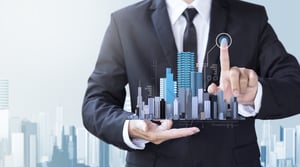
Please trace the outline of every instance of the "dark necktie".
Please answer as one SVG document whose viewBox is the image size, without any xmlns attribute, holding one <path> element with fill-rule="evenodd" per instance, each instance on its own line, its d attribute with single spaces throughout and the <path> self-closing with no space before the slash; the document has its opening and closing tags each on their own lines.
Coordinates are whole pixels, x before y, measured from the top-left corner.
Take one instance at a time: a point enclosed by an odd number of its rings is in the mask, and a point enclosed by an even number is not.
<svg viewBox="0 0 300 167">
<path fill-rule="evenodd" d="M 194 17 L 198 14 L 197 10 L 194 8 L 187 8 L 183 13 L 183 15 L 186 19 L 187 24 L 184 32 L 183 45 L 183 51 L 186 52 L 192 52 L 194 53 L 194 57 L 195 65 L 197 62 L 197 35 L 195 25 L 194 27 L 193 21 Z"/>
</svg>

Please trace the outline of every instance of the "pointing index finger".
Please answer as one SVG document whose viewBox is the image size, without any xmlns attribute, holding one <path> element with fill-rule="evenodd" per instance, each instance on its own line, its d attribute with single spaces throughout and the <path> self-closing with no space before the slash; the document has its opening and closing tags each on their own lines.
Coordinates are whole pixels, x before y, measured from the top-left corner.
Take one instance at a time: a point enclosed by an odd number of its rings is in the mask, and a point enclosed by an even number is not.
<svg viewBox="0 0 300 167">
<path fill-rule="evenodd" d="M 228 42 L 226 38 L 222 38 L 220 44 L 220 58 L 221 72 L 229 71 L 230 69 L 230 62 L 229 57 L 228 46 Z"/>
</svg>

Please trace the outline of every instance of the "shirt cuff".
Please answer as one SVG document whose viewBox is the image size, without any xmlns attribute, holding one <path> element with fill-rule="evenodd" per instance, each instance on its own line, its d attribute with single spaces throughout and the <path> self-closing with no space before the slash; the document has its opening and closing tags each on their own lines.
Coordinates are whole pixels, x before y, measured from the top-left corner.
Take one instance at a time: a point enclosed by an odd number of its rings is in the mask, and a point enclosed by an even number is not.
<svg viewBox="0 0 300 167">
<path fill-rule="evenodd" d="M 146 143 L 150 142 L 142 139 L 136 138 L 130 139 L 128 129 L 129 124 L 129 120 L 126 120 L 124 124 L 123 129 L 122 136 L 123 134 L 123 139 L 126 145 L 132 149 L 141 150 L 143 150 L 145 147 Z"/>
<path fill-rule="evenodd" d="M 258 114 L 261 107 L 262 93 L 262 87 L 261 83 L 258 83 L 258 88 L 256 96 L 254 100 L 254 105 L 250 104 L 252 105 L 247 105 L 239 104 L 238 106 L 239 110 L 239 114 L 245 117 L 253 117 Z"/>
</svg>

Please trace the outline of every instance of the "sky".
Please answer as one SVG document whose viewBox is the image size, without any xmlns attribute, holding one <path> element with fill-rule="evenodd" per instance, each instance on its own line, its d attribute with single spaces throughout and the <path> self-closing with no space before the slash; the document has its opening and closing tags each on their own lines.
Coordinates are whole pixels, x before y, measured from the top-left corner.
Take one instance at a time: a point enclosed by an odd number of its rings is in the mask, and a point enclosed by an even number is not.
<svg viewBox="0 0 300 167">
<path fill-rule="evenodd" d="M 53 120 L 56 107 L 60 105 L 64 108 L 64 123 L 68 125 L 73 125 L 82 126 L 81 117 L 81 109 L 82 101 L 87 84 L 87 80 L 93 69 L 97 58 L 102 39 L 109 22 L 111 12 L 138 1 L 136 0 L 111 0 L 109 1 L 99 0 L 0 0 L 0 78 L 5 78 L 9 79 L 10 85 L 9 96 L 10 102 L 10 115 L 34 120 L 40 111 L 48 114 L 50 120 Z M 279 0 L 249 0 L 249 1 L 265 5 L 269 16 L 270 22 L 288 51 L 294 55 L 300 60 L 299 42 L 296 42 L 299 38 L 300 23 L 298 21 L 300 1 L 296 0 L 283 1 Z M 293 126 L 297 121 L 300 122 L 299 116 L 285 120 L 273 121 L 274 127 L 283 124 L 286 126 Z"/>
<path fill-rule="evenodd" d="M 60 105 L 64 108 L 65 115 L 64 120 L 66 124 L 72 124 L 81 125 L 81 105 L 88 78 L 94 67 L 103 35 L 109 22 L 110 13 L 115 10 L 132 2 L 120 1 L 109 1 L 105 2 L 97 0 L 42 0 L 0 0 L 0 77 L 9 79 L 10 92 L 9 95 L 10 115 L 33 120 L 39 111 L 49 113 L 50 118 L 54 115 L 56 107 Z"/>
</svg>

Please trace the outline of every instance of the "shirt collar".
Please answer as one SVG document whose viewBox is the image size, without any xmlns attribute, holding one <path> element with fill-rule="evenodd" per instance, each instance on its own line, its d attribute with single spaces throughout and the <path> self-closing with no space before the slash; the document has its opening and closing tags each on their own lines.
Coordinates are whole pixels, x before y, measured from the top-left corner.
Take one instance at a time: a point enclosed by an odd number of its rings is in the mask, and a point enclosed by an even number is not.
<svg viewBox="0 0 300 167">
<path fill-rule="evenodd" d="M 195 8 L 201 16 L 203 18 L 208 22 L 210 20 L 210 16 L 211 6 L 212 0 L 194 0 L 191 4 L 187 4 L 184 0 L 166 0 L 166 3 L 169 14 L 170 20 L 172 25 L 175 24 L 175 23 L 182 14 L 186 8 Z"/>
</svg>

